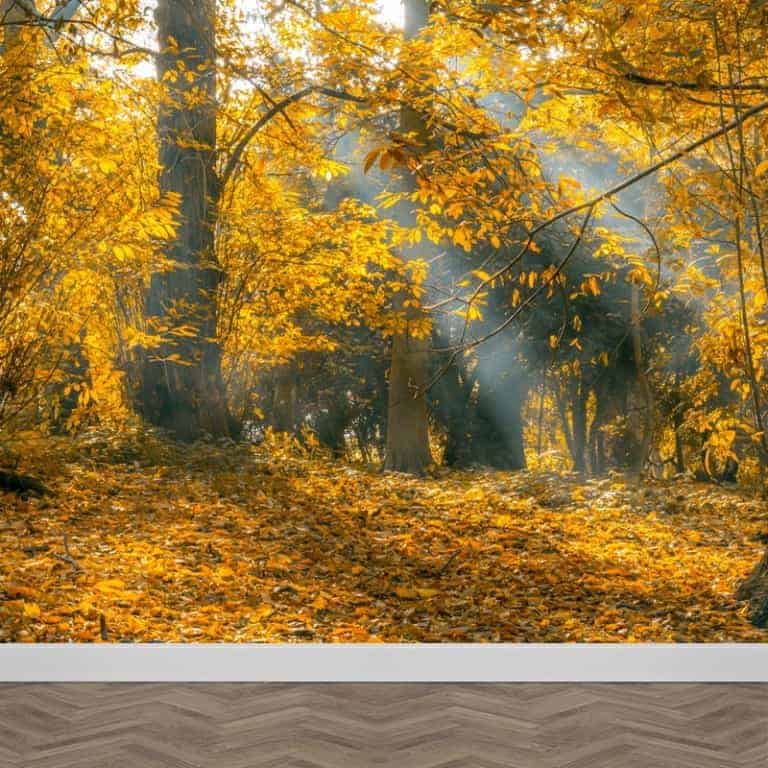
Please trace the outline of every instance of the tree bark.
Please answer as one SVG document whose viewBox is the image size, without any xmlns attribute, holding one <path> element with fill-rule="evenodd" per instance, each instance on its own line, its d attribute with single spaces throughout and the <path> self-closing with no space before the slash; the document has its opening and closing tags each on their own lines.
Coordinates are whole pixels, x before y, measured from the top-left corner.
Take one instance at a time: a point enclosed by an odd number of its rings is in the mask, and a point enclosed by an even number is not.
<svg viewBox="0 0 768 768">
<path fill-rule="evenodd" d="M 678 474 L 683 474 L 686 468 L 685 463 L 683 444 L 681 433 L 683 422 L 683 416 L 679 409 L 676 409 L 673 418 L 675 449 L 675 469 Z"/>
<path fill-rule="evenodd" d="M 407 331 L 396 335 L 393 341 L 389 385 L 385 469 L 421 475 L 432 462 L 429 440 L 428 413 L 423 387 L 427 384 L 429 365 L 429 352 L 428 339 L 413 338 Z"/>
<path fill-rule="evenodd" d="M 546 379 L 546 371 L 542 375 L 539 396 L 538 412 L 537 421 L 537 431 L 536 448 L 537 456 L 541 458 L 543 451 L 543 430 L 545 411 L 545 406 L 546 388 L 547 384 Z"/>
<path fill-rule="evenodd" d="M 588 433 L 587 414 L 587 401 L 588 393 L 582 392 L 582 385 L 579 385 L 578 389 L 572 403 L 572 429 L 573 443 L 572 450 L 573 468 L 575 472 L 583 473 L 587 470 L 586 460 L 587 438 Z"/>
<path fill-rule="evenodd" d="M 595 386 L 593 390 L 595 395 L 595 415 L 589 427 L 587 440 L 590 470 L 593 476 L 601 476 L 605 470 L 605 442 L 603 429 L 605 425 L 607 413 L 608 390 L 606 386 Z"/>
<path fill-rule="evenodd" d="M 446 439 L 442 462 L 448 466 L 460 466 L 468 462 L 468 444 L 471 430 L 470 415 L 470 392 L 461 378 L 460 368 L 454 360 L 437 382 L 432 391 L 434 413 L 445 427 Z M 442 337 L 437 336 L 435 340 L 439 346 Z"/>
<path fill-rule="evenodd" d="M 290 364 L 277 369 L 275 376 L 275 383 L 273 399 L 273 426 L 276 432 L 295 434 L 298 428 L 297 405 L 297 374 Z"/>
<path fill-rule="evenodd" d="M 749 601 L 749 617 L 753 624 L 763 628 L 768 627 L 768 551 L 750 574 L 739 586 L 736 595 L 737 600 Z"/>
<path fill-rule="evenodd" d="M 17 38 L 24 22 L 29 18 L 29 13 L 20 5 L 14 0 L 0 0 L 0 22 L 2 22 L 2 27 L 0 27 L 0 55 L 10 48 Z M 36 9 L 34 2 L 30 2 L 30 7 Z"/>
<path fill-rule="evenodd" d="M 646 372 L 642 346 L 642 334 L 640 302 L 640 287 L 633 283 L 631 297 L 631 327 L 633 355 L 637 377 L 645 407 L 645 416 L 643 428 L 643 434 L 636 469 L 638 476 L 642 475 L 651 450 L 655 425 L 655 407 L 652 389 Z"/>
<path fill-rule="evenodd" d="M 166 90 L 159 110 L 157 122 L 161 170 L 160 193 L 178 198 L 177 231 L 164 254 L 173 266 L 153 275 L 144 310 L 150 329 L 163 334 L 163 345 L 146 352 L 139 398 L 141 412 L 149 422 L 170 431 L 179 440 L 190 441 L 207 434 L 214 437 L 232 435 L 233 427 L 227 407 L 221 369 L 221 350 L 216 340 L 217 319 L 216 294 L 221 276 L 214 251 L 214 233 L 219 201 L 219 182 L 215 171 L 216 127 L 215 0 L 158 0 L 156 16 L 161 53 L 157 59 L 158 77 Z"/>
<path fill-rule="evenodd" d="M 429 378 L 429 337 L 414 337 L 408 324 L 403 332 L 394 334 L 389 381 L 386 453 L 384 469 L 415 474 L 421 474 L 433 461 L 430 449 L 428 418 L 425 388 Z M 428 0 L 405 0 L 405 39 L 412 39 L 427 25 L 429 9 Z M 426 125 L 421 115 L 410 106 L 404 105 L 401 112 L 401 132 L 415 136 L 416 141 L 423 146 L 428 141 Z M 404 225 L 413 226 L 417 223 L 411 211 L 404 213 Z M 409 309 L 408 321 L 419 318 L 419 309 Z M 403 296 L 396 300 L 396 309 L 402 308 Z M 412 190 L 414 183 L 412 178 L 406 181 Z M 417 254 L 409 254 L 413 259 Z"/>
</svg>

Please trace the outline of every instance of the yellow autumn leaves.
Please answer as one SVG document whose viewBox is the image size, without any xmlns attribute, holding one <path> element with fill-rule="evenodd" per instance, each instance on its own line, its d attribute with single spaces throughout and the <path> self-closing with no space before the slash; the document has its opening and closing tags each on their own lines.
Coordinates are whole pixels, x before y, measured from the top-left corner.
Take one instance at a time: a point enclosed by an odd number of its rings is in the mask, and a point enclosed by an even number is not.
<svg viewBox="0 0 768 768">
<path fill-rule="evenodd" d="M 269 452 L 203 447 L 146 446 L 159 463 L 136 466 L 113 462 L 122 450 L 117 444 L 83 462 L 75 460 L 55 482 L 56 498 L 41 502 L 0 495 L 4 513 L 0 536 L 0 638 L 7 641 L 100 641 L 105 633 L 110 641 L 440 641 L 760 641 L 764 634 L 750 625 L 733 592 L 759 556 L 766 504 L 745 494 L 687 481 L 633 488 L 617 477 L 587 482 L 556 473 L 456 472 L 422 480 L 373 473 L 272 445 Z M 62 555 L 64 529 L 75 569 Z"/>
</svg>

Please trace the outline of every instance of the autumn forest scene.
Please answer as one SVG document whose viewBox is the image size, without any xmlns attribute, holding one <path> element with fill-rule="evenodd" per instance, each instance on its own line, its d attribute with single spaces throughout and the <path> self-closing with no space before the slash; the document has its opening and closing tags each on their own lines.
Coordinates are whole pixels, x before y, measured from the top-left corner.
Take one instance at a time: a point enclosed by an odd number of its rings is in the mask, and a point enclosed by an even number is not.
<svg viewBox="0 0 768 768">
<path fill-rule="evenodd" d="M 766 642 L 768 635 L 768 2 L 759 0 L 0 0 L 0 642 Z"/>
</svg>

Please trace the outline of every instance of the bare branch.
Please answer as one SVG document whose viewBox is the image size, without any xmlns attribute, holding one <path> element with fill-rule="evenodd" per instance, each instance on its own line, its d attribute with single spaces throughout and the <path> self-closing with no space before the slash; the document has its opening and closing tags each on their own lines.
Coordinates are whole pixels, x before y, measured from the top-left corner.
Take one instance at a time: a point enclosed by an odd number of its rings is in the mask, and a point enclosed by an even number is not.
<svg viewBox="0 0 768 768">
<path fill-rule="evenodd" d="M 26 26 L 30 25 L 42 27 L 46 30 L 49 41 L 52 45 L 60 35 L 63 26 L 73 20 L 82 4 L 82 0 L 70 0 L 65 5 L 58 8 L 49 16 L 45 16 L 38 11 L 34 0 L 12 0 L 3 4 L 2 20 L 0 25 L 7 26 Z M 22 15 L 18 15 L 20 10 Z"/>
</svg>

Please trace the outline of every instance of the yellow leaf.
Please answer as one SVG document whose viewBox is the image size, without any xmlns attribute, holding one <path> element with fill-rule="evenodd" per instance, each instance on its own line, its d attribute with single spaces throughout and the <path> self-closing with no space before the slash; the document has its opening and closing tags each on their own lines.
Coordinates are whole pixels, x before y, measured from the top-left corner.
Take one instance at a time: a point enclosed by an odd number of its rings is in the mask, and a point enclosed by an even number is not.
<svg viewBox="0 0 768 768">
<path fill-rule="evenodd" d="M 118 166 L 113 160 L 106 158 L 99 160 L 98 164 L 99 168 L 104 174 L 108 174 L 117 170 Z"/>
<path fill-rule="evenodd" d="M 119 579 L 109 579 L 98 582 L 95 586 L 96 590 L 104 594 L 112 594 L 123 591 L 125 588 L 125 582 Z"/>
<path fill-rule="evenodd" d="M 378 156 L 380 155 L 382 150 L 380 148 L 376 148 L 369 153 L 365 156 L 363 171 L 366 175 L 375 162 Z"/>
<path fill-rule="evenodd" d="M 273 607 L 267 603 L 262 603 L 253 609 L 251 613 L 251 619 L 257 621 L 262 620 L 271 616 L 274 611 Z"/>
</svg>

